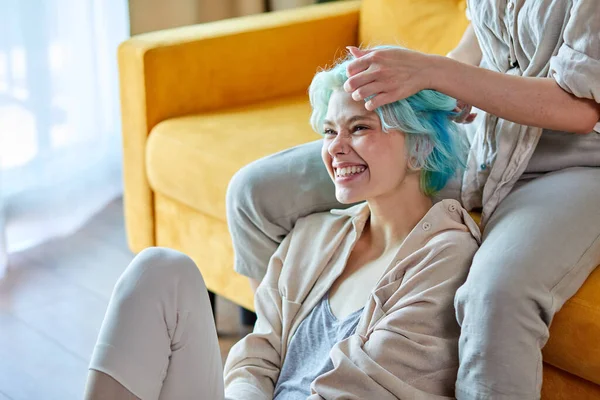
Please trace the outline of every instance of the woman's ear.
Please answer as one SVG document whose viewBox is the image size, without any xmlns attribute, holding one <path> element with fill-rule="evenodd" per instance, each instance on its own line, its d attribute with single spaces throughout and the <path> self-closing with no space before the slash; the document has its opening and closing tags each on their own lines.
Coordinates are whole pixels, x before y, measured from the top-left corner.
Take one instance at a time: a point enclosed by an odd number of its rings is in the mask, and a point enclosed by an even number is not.
<svg viewBox="0 0 600 400">
<path fill-rule="evenodd" d="M 407 162 L 407 167 L 410 171 L 415 172 L 419 172 L 422 168 L 422 163 L 418 161 L 416 157 L 410 157 Z"/>
<path fill-rule="evenodd" d="M 430 140 L 426 137 L 420 137 L 416 140 L 415 147 L 415 155 L 409 156 L 408 161 L 408 168 L 413 171 L 417 171 L 421 170 L 424 166 L 425 161 L 429 156 L 433 150 L 433 147 Z"/>
</svg>

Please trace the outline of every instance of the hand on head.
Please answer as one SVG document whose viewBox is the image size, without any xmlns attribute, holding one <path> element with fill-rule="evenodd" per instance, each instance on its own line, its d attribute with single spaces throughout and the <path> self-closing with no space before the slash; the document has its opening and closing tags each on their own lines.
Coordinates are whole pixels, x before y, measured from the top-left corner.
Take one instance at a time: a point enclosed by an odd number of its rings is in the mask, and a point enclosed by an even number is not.
<svg viewBox="0 0 600 400">
<path fill-rule="evenodd" d="M 347 71 L 349 78 L 343 87 L 345 91 L 352 94 L 354 100 L 366 100 L 365 108 L 370 111 L 389 103 L 409 97 L 421 90 L 429 88 L 430 76 L 433 72 L 428 68 L 430 56 L 426 54 L 397 47 L 370 49 L 363 49 L 353 46 L 347 46 L 348 51 L 355 59 L 348 66 Z M 471 113 L 471 106 L 458 100 L 456 111 L 458 115 L 454 118 L 455 122 L 468 124 L 474 121 L 476 114 Z"/>
<path fill-rule="evenodd" d="M 365 106 L 367 110 L 371 111 L 383 105 L 406 98 L 424 89 L 429 88 L 430 77 L 428 67 L 430 55 L 397 47 L 370 49 L 364 50 L 348 45 L 347 50 L 356 58 L 348 65 L 347 72 L 349 77 L 344 86 L 344 90 L 352 95 L 355 100 L 362 100 L 367 99 Z"/>
</svg>

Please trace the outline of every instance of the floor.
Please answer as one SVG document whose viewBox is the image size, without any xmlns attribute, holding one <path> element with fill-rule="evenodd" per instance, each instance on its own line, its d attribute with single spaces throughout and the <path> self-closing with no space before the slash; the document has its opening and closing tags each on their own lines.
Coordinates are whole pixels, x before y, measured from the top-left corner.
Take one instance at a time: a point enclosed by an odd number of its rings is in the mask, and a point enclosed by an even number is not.
<svg viewBox="0 0 600 400">
<path fill-rule="evenodd" d="M 96 338 L 113 286 L 123 270 L 133 257 L 126 244 L 122 203 L 120 199 L 110 204 L 73 235 L 57 239 L 21 253 L 10 255 L 8 273 L 0 282 L 0 400 L 60 400 L 81 399 L 87 374 L 87 367 Z M 225 358 L 230 348 L 245 332 L 239 321 L 238 307 L 222 298 L 217 298 L 217 327 L 220 337 L 221 353 Z"/>
</svg>

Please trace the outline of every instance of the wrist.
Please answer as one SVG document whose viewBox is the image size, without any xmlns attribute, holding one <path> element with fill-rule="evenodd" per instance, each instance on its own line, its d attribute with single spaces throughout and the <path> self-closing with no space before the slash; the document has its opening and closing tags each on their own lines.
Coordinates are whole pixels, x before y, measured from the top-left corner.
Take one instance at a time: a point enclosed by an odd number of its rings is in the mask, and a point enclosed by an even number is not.
<svg viewBox="0 0 600 400">
<path fill-rule="evenodd" d="M 428 88 L 447 94 L 448 94 L 448 83 L 453 81 L 452 75 L 456 65 L 461 63 L 460 62 L 448 57 L 436 55 L 431 55 L 426 74 L 429 78 L 428 83 Z"/>
<path fill-rule="evenodd" d="M 458 49 L 454 49 L 447 53 L 445 57 L 460 61 L 461 59 L 460 51 Z"/>
</svg>

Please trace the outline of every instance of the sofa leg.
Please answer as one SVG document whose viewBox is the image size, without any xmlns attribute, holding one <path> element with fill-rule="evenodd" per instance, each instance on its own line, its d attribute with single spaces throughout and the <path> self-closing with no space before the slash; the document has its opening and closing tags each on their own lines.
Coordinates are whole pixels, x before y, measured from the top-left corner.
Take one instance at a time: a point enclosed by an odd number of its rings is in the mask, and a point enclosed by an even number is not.
<svg viewBox="0 0 600 400">
<path fill-rule="evenodd" d="M 216 296 L 214 292 L 208 291 L 209 299 L 211 304 L 212 314 L 216 324 L 217 317 L 216 319 Z"/>
<path fill-rule="evenodd" d="M 246 326 L 253 327 L 257 319 L 257 317 L 255 313 L 242 307 L 240 307 L 240 319 L 243 326 Z"/>
</svg>

